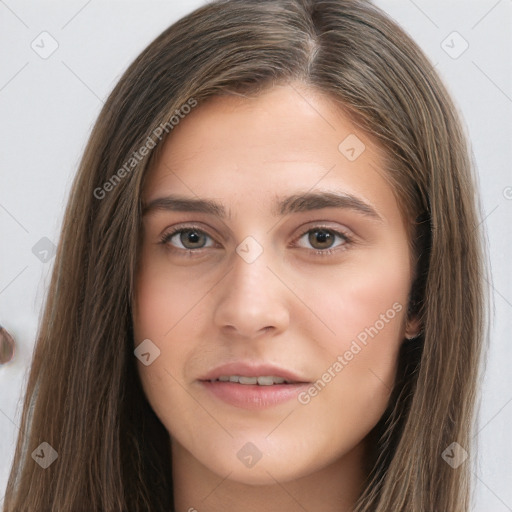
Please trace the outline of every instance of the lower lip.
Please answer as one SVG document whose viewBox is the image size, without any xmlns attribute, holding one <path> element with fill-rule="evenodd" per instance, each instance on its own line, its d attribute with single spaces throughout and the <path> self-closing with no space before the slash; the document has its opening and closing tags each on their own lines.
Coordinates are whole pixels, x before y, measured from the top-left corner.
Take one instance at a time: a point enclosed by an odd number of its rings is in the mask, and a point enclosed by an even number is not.
<svg viewBox="0 0 512 512">
<path fill-rule="evenodd" d="M 307 383 L 289 384 L 276 384 L 269 386 L 251 385 L 228 382 L 214 381 L 201 381 L 201 384 L 211 393 L 223 401 L 233 406 L 246 409 L 263 409 L 281 404 L 297 397 L 298 393 L 311 385 Z"/>
</svg>

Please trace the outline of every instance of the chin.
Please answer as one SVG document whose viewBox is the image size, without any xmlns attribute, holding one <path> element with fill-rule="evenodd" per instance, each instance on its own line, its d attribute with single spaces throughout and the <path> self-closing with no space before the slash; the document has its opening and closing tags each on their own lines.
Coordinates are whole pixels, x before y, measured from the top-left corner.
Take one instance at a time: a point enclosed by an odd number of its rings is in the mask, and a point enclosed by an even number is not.
<svg viewBox="0 0 512 512">
<path fill-rule="evenodd" d="M 211 443 L 215 448 L 202 456 L 194 455 L 199 461 L 211 471 L 223 478 L 228 475 L 229 480 L 243 484 L 259 486 L 268 485 L 274 485 L 278 482 L 287 482 L 301 478 L 318 469 L 322 464 L 313 453 L 309 454 L 304 450 L 305 446 L 302 441 L 292 442 L 291 438 L 276 438 L 271 441 L 267 438 L 268 432 L 257 435 L 253 434 L 249 436 L 236 437 L 225 444 Z"/>
<path fill-rule="evenodd" d="M 255 465 L 251 468 L 243 466 L 238 459 L 229 458 L 224 461 L 215 461 L 214 466 L 209 469 L 223 478 L 229 475 L 227 478 L 232 481 L 247 485 L 259 486 L 274 485 L 278 482 L 286 482 L 294 480 L 306 475 L 297 470 L 302 466 L 295 464 L 289 464 L 282 460 L 278 462 L 274 459 L 267 459 L 264 463 L 263 458 Z"/>
</svg>

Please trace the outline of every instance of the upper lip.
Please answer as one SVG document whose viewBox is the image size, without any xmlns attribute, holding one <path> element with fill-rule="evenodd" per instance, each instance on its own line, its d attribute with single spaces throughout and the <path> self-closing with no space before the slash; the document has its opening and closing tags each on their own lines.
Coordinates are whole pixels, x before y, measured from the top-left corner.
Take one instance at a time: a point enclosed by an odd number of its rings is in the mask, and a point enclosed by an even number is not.
<svg viewBox="0 0 512 512">
<path fill-rule="evenodd" d="M 243 362 L 233 362 L 229 363 L 223 364 L 214 368 L 199 379 L 204 381 L 217 379 L 222 376 L 239 376 L 248 377 L 271 376 L 280 377 L 289 381 L 300 383 L 308 382 L 308 381 L 292 371 L 270 364 L 266 364 Z"/>
</svg>

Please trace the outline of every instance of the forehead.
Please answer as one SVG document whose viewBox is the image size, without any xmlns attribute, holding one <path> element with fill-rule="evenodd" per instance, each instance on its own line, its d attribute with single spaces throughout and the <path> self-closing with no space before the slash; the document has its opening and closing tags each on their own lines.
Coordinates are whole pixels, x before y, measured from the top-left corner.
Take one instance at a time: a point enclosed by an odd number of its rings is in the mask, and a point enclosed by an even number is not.
<svg viewBox="0 0 512 512">
<path fill-rule="evenodd" d="M 387 216 L 395 217 L 399 214 L 394 193 L 385 173 L 382 149 L 353 125 L 330 98 L 314 90 L 296 84 L 274 87 L 255 97 L 223 96 L 214 97 L 194 109 L 176 125 L 165 143 L 159 158 L 146 177 L 143 198 L 145 203 L 166 192 L 199 197 L 216 197 L 229 202 L 229 208 L 271 207 L 276 196 L 290 195 L 299 191 L 331 190 L 364 198 Z"/>
</svg>

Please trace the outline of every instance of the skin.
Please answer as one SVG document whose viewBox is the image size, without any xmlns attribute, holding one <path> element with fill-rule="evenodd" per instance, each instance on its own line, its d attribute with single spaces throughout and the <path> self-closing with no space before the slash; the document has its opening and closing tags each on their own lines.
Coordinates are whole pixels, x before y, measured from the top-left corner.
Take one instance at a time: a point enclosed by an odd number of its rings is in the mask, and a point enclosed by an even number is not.
<svg viewBox="0 0 512 512">
<path fill-rule="evenodd" d="M 176 509 L 180 512 L 196 508 L 199 512 L 283 510 L 351 511 L 366 475 L 364 464 L 368 435 L 385 410 L 395 378 L 397 353 L 406 335 L 413 336 L 419 327 L 405 318 L 412 277 L 406 225 L 382 165 L 380 148 L 343 116 L 328 97 L 297 83 L 273 87 L 257 97 L 218 96 L 193 110 L 173 130 L 156 165 L 146 177 L 142 198 L 144 203 L 169 194 L 217 200 L 232 217 L 223 220 L 210 213 L 157 209 L 145 214 L 133 312 L 136 345 L 149 338 L 161 353 L 148 367 L 137 361 L 139 374 L 147 399 L 170 434 Z M 207 392 L 197 379 L 221 363 L 242 360 L 271 362 L 316 382 L 331 368 L 331 381 L 305 404 L 295 399 L 267 409 L 247 410 L 229 405 Z M 272 206 L 277 197 L 320 191 L 351 194 L 373 207 L 379 219 L 348 208 L 331 207 L 280 216 Z M 332 366 L 366 328 L 375 324 L 384 314 L 388 320 L 376 334 L 337 373 Z M 352 162 L 337 147 L 351 133 L 365 143 L 365 150 Z M 251 264 L 244 260 L 235 249 L 250 235 L 264 250 Z M 177 235 L 162 244 L 161 237 L 182 224 L 195 226 L 206 235 L 198 240 Z M 251 469 L 240 462 L 237 453 L 248 442 L 252 442 L 263 456 Z M 336 230 L 350 238 L 350 242 L 332 233 L 326 242 L 314 229 Z M 395 305 L 393 319 L 385 314 Z"/>
</svg>

